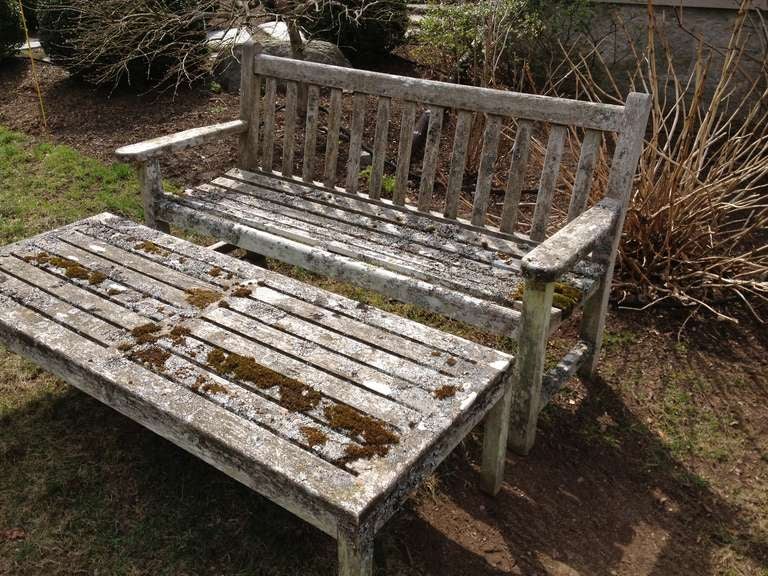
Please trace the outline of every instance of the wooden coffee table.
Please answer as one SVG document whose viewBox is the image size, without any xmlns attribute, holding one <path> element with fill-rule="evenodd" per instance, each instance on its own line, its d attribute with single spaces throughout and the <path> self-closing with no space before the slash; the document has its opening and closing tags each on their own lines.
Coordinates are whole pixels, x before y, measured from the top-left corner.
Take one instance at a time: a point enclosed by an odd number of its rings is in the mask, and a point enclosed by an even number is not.
<svg viewBox="0 0 768 576">
<path fill-rule="evenodd" d="M 501 398 L 512 358 L 508 355 L 333 294 L 203 247 L 161 233 L 110 214 L 102 214 L 0 249 L 0 342 L 272 500 L 338 540 L 341 573 L 358 575 L 372 572 L 372 538 L 411 492 L 450 452 Z"/>
</svg>

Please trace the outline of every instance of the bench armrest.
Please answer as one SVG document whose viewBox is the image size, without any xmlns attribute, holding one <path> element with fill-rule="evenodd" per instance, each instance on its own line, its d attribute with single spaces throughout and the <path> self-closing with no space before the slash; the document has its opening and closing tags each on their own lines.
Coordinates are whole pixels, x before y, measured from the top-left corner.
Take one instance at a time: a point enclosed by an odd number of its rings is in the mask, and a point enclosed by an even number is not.
<svg viewBox="0 0 768 576">
<path fill-rule="evenodd" d="M 119 158 L 131 161 L 145 161 L 163 154 L 206 143 L 225 136 L 243 133 L 247 130 L 247 123 L 241 120 L 233 121 L 196 128 L 164 136 L 119 148 L 115 153 Z"/>
<path fill-rule="evenodd" d="M 606 198 L 580 215 L 528 253 L 522 260 L 522 269 L 525 277 L 543 282 L 552 282 L 569 270 L 581 259 L 612 233 L 621 213 L 621 205 L 617 200 Z"/>
</svg>

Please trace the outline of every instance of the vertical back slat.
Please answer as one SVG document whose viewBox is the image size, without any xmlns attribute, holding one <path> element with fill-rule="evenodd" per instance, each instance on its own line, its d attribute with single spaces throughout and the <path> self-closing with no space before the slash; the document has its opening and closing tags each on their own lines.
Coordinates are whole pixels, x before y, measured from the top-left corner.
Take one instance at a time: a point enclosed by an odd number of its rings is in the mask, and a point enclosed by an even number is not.
<svg viewBox="0 0 768 576">
<path fill-rule="evenodd" d="M 256 50 L 253 42 L 248 42 L 243 45 L 241 67 L 240 106 L 240 119 L 248 123 L 248 130 L 240 136 L 239 145 L 239 159 L 241 168 L 249 170 L 257 169 L 258 156 L 260 88 L 260 77 L 254 75 L 254 61 Z"/>
<path fill-rule="evenodd" d="M 446 193 L 446 203 L 443 215 L 454 220 L 457 216 L 459 199 L 463 183 L 464 173 L 466 163 L 467 153 L 473 118 L 472 111 L 460 110 L 458 114 L 451 159 L 448 185 Z"/>
<path fill-rule="evenodd" d="M 335 187 L 337 166 L 339 147 L 339 135 L 341 119 L 342 93 L 341 89 L 332 89 L 331 92 L 326 144 L 324 179 L 324 185 L 329 188 Z"/>
<path fill-rule="evenodd" d="M 361 153 L 367 95 L 363 93 L 355 93 L 353 97 L 353 108 L 350 135 L 349 151 L 346 170 L 347 170 L 346 187 L 347 191 L 351 193 L 356 193 L 358 189 Z"/>
<path fill-rule="evenodd" d="M 520 119 L 518 123 L 518 128 L 511 155 L 511 160 L 500 226 L 502 232 L 513 232 L 517 224 L 522 187 L 524 183 L 528 161 L 533 124 L 530 120 Z"/>
<path fill-rule="evenodd" d="M 319 88 L 315 85 L 309 85 L 307 88 L 307 110 L 305 128 L 304 156 L 302 170 L 302 179 L 307 182 L 313 181 L 314 167 L 314 162 L 316 150 L 316 144 L 318 125 L 319 101 Z"/>
<path fill-rule="evenodd" d="M 283 151 L 282 166 L 282 172 L 284 176 L 289 177 L 293 176 L 293 170 L 295 139 L 296 117 L 296 112 L 298 93 L 298 87 L 296 83 L 289 80 L 286 84 L 286 94 Z"/>
<path fill-rule="evenodd" d="M 494 115 L 487 115 L 483 139 L 483 145 L 474 198 L 471 221 L 473 225 L 482 226 L 485 222 L 494 167 L 497 156 L 500 131 L 502 124 L 502 117 Z"/>
<path fill-rule="evenodd" d="M 381 97 L 378 101 L 376 128 L 374 140 L 374 149 L 372 163 L 372 168 L 369 193 L 371 198 L 378 199 L 381 192 L 383 173 L 387 144 L 388 131 L 389 125 L 391 100 L 387 97 Z"/>
<path fill-rule="evenodd" d="M 277 82 L 276 78 L 268 77 L 265 82 L 264 109 L 264 133 L 262 155 L 262 169 L 271 172 L 273 165 L 274 141 L 276 88 Z"/>
<path fill-rule="evenodd" d="M 594 130 L 587 130 L 585 134 L 581 149 L 579 161 L 577 168 L 573 192 L 570 201 L 568 213 L 568 220 L 569 222 L 582 213 L 587 204 L 591 190 L 594 173 L 594 169 L 602 141 L 602 132 Z"/>
<path fill-rule="evenodd" d="M 434 179 L 439 152 L 439 147 L 444 113 L 444 109 L 433 105 L 430 110 L 429 124 L 427 134 L 423 161 L 418 204 L 418 210 L 424 212 L 429 212 L 431 208 Z"/>
<path fill-rule="evenodd" d="M 543 241 L 546 235 L 546 230 L 557 180 L 560 170 L 560 166 L 567 128 L 561 125 L 552 125 L 549 137 L 543 168 L 539 185 L 537 199 L 530 236 L 533 241 Z"/>
<path fill-rule="evenodd" d="M 416 108 L 416 103 L 412 101 L 404 101 L 403 104 L 398 152 L 395 188 L 393 202 L 398 205 L 404 205 L 406 197 L 408 184 L 408 177 L 410 170 L 410 166 Z"/>
</svg>

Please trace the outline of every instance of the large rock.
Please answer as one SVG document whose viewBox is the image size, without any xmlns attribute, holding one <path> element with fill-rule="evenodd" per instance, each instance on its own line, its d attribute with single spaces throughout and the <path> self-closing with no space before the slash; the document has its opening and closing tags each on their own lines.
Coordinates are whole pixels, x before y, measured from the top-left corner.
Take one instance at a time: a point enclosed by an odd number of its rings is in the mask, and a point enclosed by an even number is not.
<svg viewBox="0 0 768 576">
<path fill-rule="evenodd" d="M 213 69 L 214 78 L 227 92 L 237 92 L 240 84 L 240 59 L 241 47 L 239 44 L 218 52 Z M 329 42 L 317 40 L 311 40 L 304 45 L 303 59 L 308 61 L 346 67 L 352 66 L 337 46 Z M 291 58 L 292 54 L 290 42 L 280 38 L 269 35 L 262 29 L 258 29 L 254 32 L 253 39 L 260 47 L 262 53 L 270 55 Z"/>
</svg>

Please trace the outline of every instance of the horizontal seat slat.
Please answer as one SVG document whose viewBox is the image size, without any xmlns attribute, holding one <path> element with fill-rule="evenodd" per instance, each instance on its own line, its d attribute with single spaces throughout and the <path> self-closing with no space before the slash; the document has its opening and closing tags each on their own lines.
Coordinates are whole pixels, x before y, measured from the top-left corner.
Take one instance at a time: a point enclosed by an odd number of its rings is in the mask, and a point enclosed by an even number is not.
<svg viewBox="0 0 768 576">
<path fill-rule="evenodd" d="M 273 234 L 255 229 L 208 212 L 203 212 L 184 206 L 179 201 L 160 201 L 157 212 L 165 219 L 182 227 L 219 238 L 233 244 L 314 272 L 333 276 L 342 281 L 347 281 L 403 301 L 407 301 L 442 314 L 498 333 L 513 334 L 517 328 L 520 316 L 519 312 L 457 291 L 451 290 L 362 262 L 353 258 L 335 254 Z"/>
</svg>

